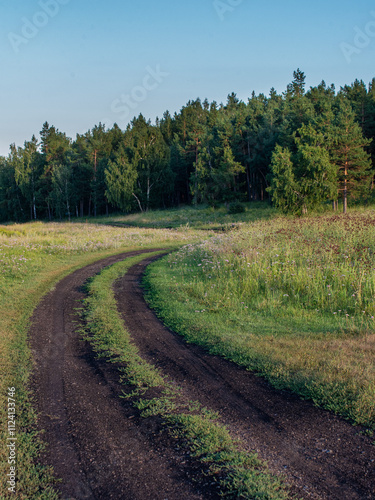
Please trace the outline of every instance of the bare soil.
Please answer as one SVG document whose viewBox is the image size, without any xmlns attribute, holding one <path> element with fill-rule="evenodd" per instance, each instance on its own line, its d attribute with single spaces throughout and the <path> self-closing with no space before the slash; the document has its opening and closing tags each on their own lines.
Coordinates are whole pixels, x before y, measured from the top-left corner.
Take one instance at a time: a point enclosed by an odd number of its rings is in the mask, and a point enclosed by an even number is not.
<svg viewBox="0 0 375 500">
<path fill-rule="evenodd" d="M 35 407 L 39 415 L 38 424 L 47 446 L 40 463 L 52 466 L 60 481 L 59 489 L 62 499 L 84 499 L 175 500 L 220 498 L 215 486 L 206 480 L 199 482 L 192 480 L 199 477 L 199 466 L 162 431 L 157 419 L 142 419 L 130 403 L 119 397 L 122 389 L 116 367 L 104 361 L 97 361 L 88 343 L 79 340 L 81 321 L 77 310 L 85 296 L 82 287 L 86 280 L 106 266 L 140 252 L 134 252 L 108 258 L 79 270 L 62 280 L 42 301 L 35 311 L 30 332 L 30 341 L 34 362 L 32 385 Z M 260 457 L 267 460 L 272 471 L 285 475 L 298 497 L 329 499 L 375 499 L 375 449 L 369 438 L 343 420 L 287 392 L 276 391 L 263 380 L 227 361 L 207 354 L 199 347 L 187 344 L 178 336 L 163 326 L 144 301 L 140 280 L 145 268 L 153 259 L 146 259 L 142 264 L 134 266 L 125 277 L 117 281 L 114 287 L 119 310 L 142 356 L 160 369 L 181 387 L 185 395 L 218 412 L 232 434 L 241 439 L 245 449 L 258 451 Z"/>
</svg>

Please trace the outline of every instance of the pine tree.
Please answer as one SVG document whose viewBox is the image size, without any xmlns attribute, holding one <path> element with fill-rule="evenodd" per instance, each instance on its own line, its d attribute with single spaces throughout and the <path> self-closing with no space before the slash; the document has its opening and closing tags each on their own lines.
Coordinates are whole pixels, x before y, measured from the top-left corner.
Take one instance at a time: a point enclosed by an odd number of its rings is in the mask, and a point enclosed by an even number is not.
<svg viewBox="0 0 375 500">
<path fill-rule="evenodd" d="M 369 154 L 364 149 L 369 146 L 371 140 L 365 139 L 361 129 L 355 119 L 355 114 L 350 104 L 347 100 L 340 98 L 337 103 L 337 113 L 335 121 L 336 132 L 335 141 L 335 151 L 333 156 L 333 160 L 338 170 L 339 189 L 342 193 L 343 205 L 343 210 L 346 214 L 348 203 L 348 198 L 357 199 L 366 196 L 369 192 L 373 172 Z"/>
<path fill-rule="evenodd" d="M 234 155 L 228 142 L 223 147 L 222 155 L 217 167 L 212 169 L 211 175 L 213 182 L 213 190 L 218 200 L 228 203 L 239 197 L 239 194 L 235 192 L 236 184 L 236 178 L 240 173 L 244 173 L 245 169 L 239 162 L 235 161 Z"/>
<path fill-rule="evenodd" d="M 67 155 L 70 150 L 71 152 L 71 141 L 68 137 L 53 126 L 49 126 L 48 122 L 45 122 L 40 133 L 41 139 L 41 159 L 44 171 L 42 177 L 41 197 L 46 201 L 48 218 L 51 220 L 56 207 L 54 205 L 55 200 L 53 196 L 53 189 L 52 181 L 54 168 L 59 165 L 65 165 L 67 161 Z"/>
<path fill-rule="evenodd" d="M 128 144 L 129 158 L 136 167 L 138 172 L 137 187 L 137 195 L 143 207 L 147 210 L 156 206 L 161 206 L 156 204 L 173 193 L 174 183 L 174 176 L 170 166 L 170 150 L 164 140 L 163 136 L 159 127 L 154 126 L 141 115 L 131 122 L 131 126 L 126 133 Z"/>
<path fill-rule="evenodd" d="M 302 212 L 307 212 L 308 209 L 312 209 L 318 206 L 325 201 L 334 199 L 337 191 L 337 171 L 336 167 L 331 161 L 329 151 L 326 146 L 327 135 L 317 130 L 316 125 L 310 124 L 304 125 L 298 131 L 295 138 L 297 149 L 294 160 L 295 166 L 295 177 L 298 181 L 299 198 L 302 204 Z"/>
<path fill-rule="evenodd" d="M 30 209 L 30 219 L 37 220 L 37 201 L 41 172 L 40 165 L 41 167 L 40 155 L 38 151 L 38 145 L 37 140 L 34 135 L 30 141 L 25 141 L 24 148 L 16 148 L 14 144 L 12 145 L 9 161 L 13 163 L 15 180 L 23 195 L 28 201 Z"/>
<path fill-rule="evenodd" d="M 291 153 L 288 148 L 284 148 L 279 145 L 277 145 L 272 156 L 271 167 L 272 176 L 269 188 L 266 189 L 270 193 L 273 202 L 275 206 L 285 213 L 298 213 L 301 205 L 297 184 L 294 174 L 294 166 L 291 157 Z"/>
<path fill-rule="evenodd" d="M 105 171 L 105 177 L 106 189 L 105 193 L 109 201 L 124 212 L 131 209 L 133 196 L 136 198 L 134 191 L 137 179 L 137 172 L 135 164 L 129 161 L 123 146 L 120 146 L 117 152 L 115 153 L 113 161 L 109 160 L 108 165 Z"/>
</svg>

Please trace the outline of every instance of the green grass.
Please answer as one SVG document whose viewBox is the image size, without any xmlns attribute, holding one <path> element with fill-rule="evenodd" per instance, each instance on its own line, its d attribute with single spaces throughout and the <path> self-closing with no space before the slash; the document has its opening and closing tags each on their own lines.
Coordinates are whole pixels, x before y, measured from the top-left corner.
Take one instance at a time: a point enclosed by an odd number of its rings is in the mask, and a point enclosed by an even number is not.
<svg viewBox="0 0 375 500">
<path fill-rule="evenodd" d="M 155 416 L 161 418 L 165 428 L 173 438 L 177 439 L 181 447 L 189 450 L 190 455 L 201 462 L 209 476 L 220 485 L 221 493 L 228 498 L 261 499 L 286 499 L 289 495 L 280 480 L 269 473 L 265 465 L 255 455 L 239 451 L 237 442 L 233 440 L 225 427 L 218 422 L 218 416 L 201 407 L 198 403 L 181 401 L 180 391 L 156 369 L 140 357 L 118 314 L 114 294 L 111 288 L 112 283 L 121 276 L 133 265 L 147 256 L 143 255 L 114 265 L 104 270 L 88 284 L 88 298 L 85 303 L 85 317 L 88 330 L 85 337 L 92 345 L 98 356 L 118 364 L 124 384 L 132 386 L 125 393 L 144 418 L 151 418 Z"/>
<path fill-rule="evenodd" d="M 277 388 L 288 388 L 319 405 L 350 419 L 353 423 L 375 429 L 375 333 L 374 329 L 375 301 L 375 212 L 371 210 L 352 211 L 348 216 L 337 215 L 293 219 L 280 217 L 246 224 L 234 231 L 210 239 L 203 243 L 189 245 L 150 267 L 145 281 L 149 301 L 167 325 L 183 335 L 187 340 L 204 346 L 212 353 L 226 357 L 246 368 L 264 376 Z"/>
<path fill-rule="evenodd" d="M 31 395 L 28 387 L 30 374 L 32 369 L 32 359 L 27 338 L 32 312 L 42 298 L 61 279 L 75 270 L 107 256 L 131 250 L 160 247 L 175 248 L 185 242 L 203 237 L 201 233 L 170 230 L 160 230 L 124 228 L 119 229 L 91 224 L 30 223 L 19 225 L 8 225 L 0 231 L 0 440 L 0 498 L 15 498 L 13 494 L 8 495 L 6 482 L 9 471 L 7 441 L 7 395 L 8 387 L 14 387 L 16 392 L 17 478 L 16 498 L 20 500 L 49 499 L 57 498 L 53 490 L 53 481 L 49 470 L 39 467 L 35 461 L 41 451 L 41 443 L 36 428 L 36 416 L 31 404 Z"/>
<path fill-rule="evenodd" d="M 245 212 L 238 214 L 230 214 L 228 208 L 225 206 L 214 208 L 203 205 L 196 207 L 189 206 L 173 209 L 152 211 L 121 216 L 104 217 L 96 219 L 96 221 L 105 224 L 109 222 L 115 225 L 123 225 L 148 228 L 172 228 L 186 231 L 192 228 L 202 230 L 208 230 L 225 231 L 230 229 L 235 225 L 240 225 L 261 219 L 267 220 L 277 215 L 277 212 L 267 202 L 254 202 L 250 203 L 244 203 Z"/>
</svg>

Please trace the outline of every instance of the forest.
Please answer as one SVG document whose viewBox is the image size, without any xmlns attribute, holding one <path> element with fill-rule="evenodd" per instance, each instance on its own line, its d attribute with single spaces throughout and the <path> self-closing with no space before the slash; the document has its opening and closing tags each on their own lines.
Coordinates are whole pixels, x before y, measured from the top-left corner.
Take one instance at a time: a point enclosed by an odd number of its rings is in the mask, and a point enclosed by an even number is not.
<svg viewBox="0 0 375 500">
<path fill-rule="evenodd" d="M 167 110 L 154 124 L 141 114 L 133 119 L 124 131 L 115 124 L 110 130 L 100 123 L 74 140 L 47 122 L 43 124 L 38 139 L 34 134 L 21 148 L 12 143 L 8 157 L 0 157 L 0 220 L 18 222 L 37 219 L 56 220 L 104 215 L 117 211 L 130 212 L 192 204 L 206 203 L 212 206 L 249 201 L 268 200 L 283 212 L 299 215 L 325 205 L 337 211 L 339 202 L 345 212 L 349 204 L 368 203 L 374 199 L 375 135 L 375 77 L 367 86 L 361 79 L 336 91 L 334 84 L 329 86 L 324 81 L 306 91 L 305 74 L 298 68 L 285 92 L 280 95 L 272 88 L 268 96 L 253 93 L 246 103 L 238 99 L 235 93 L 229 94 L 225 105 L 198 99 L 190 101 L 172 116 Z"/>
</svg>

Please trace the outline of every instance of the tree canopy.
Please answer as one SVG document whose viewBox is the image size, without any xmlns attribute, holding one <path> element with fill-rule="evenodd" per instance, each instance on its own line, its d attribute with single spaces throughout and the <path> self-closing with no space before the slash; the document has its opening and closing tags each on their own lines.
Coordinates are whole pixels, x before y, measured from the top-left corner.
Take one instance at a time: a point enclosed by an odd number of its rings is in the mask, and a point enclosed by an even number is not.
<svg viewBox="0 0 375 500">
<path fill-rule="evenodd" d="M 0 158 L 0 219 L 19 221 L 38 218 L 53 219 L 93 216 L 119 210 L 126 212 L 176 206 L 182 203 L 208 203 L 213 205 L 235 201 L 269 200 L 286 213 L 302 214 L 324 203 L 331 203 L 336 209 L 338 200 L 342 200 L 345 211 L 348 203 L 366 202 L 373 197 L 375 154 L 375 79 L 368 85 L 358 80 L 337 90 L 323 81 L 317 86 L 306 89 L 306 75 L 298 68 L 285 92 L 279 95 L 273 87 L 268 96 L 253 93 L 244 103 L 235 93 L 229 94 L 225 103 L 191 100 L 172 116 L 168 110 L 153 124 L 142 115 L 134 118 L 124 131 L 115 124 L 110 130 L 100 123 L 73 140 L 45 121 L 37 139 L 35 135 L 21 147 L 11 144 L 9 156 Z"/>
</svg>

